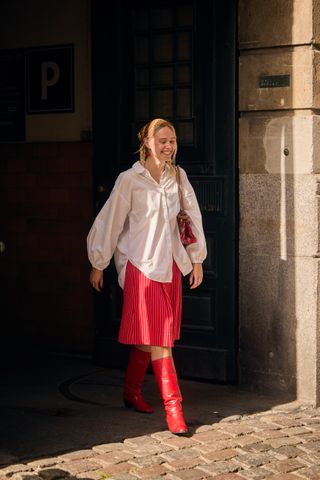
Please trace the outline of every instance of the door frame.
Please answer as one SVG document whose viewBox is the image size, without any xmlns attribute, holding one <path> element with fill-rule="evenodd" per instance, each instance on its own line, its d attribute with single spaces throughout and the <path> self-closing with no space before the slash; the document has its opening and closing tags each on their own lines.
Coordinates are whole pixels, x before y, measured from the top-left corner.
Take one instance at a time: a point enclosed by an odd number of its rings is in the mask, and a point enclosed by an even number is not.
<svg viewBox="0 0 320 480">
<path fill-rule="evenodd" d="M 108 144 L 108 157 L 117 156 L 117 144 L 121 138 L 121 133 L 117 129 L 117 115 L 116 100 L 119 95 L 119 86 L 116 81 L 117 75 L 121 75 L 121 66 L 117 49 L 120 29 L 117 22 L 109 22 L 106 29 L 106 20 L 99 12 L 99 0 L 91 0 L 92 42 L 92 93 L 94 154 L 93 169 L 94 189 L 93 194 L 95 208 L 97 212 L 97 188 L 101 185 L 101 200 L 103 200 L 104 192 L 109 192 L 118 173 L 116 163 L 114 166 L 103 161 L 106 153 L 106 130 L 110 139 L 116 139 Z M 232 80 L 230 85 L 223 85 L 228 91 L 223 95 L 218 96 L 217 101 L 224 102 L 223 108 L 219 108 L 220 115 L 217 136 L 220 128 L 223 130 L 225 124 L 233 126 L 229 133 L 225 147 L 228 151 L 227 155 L 234 159 L 231 175 L 233 180 L 233 218 L 234 250 L 233 267 L 234 271 L 233 282 L 233 324 L 232 339 L 234 346 L 234 357 L 228 367 L 228 383 L 236 383 L 238 379 L 239 313 L 239 280 L 239 185 L 238 162 L 238 96 L 237 89 L 238 81 L 237 14 L 238 6 L 236 0 L 227 0 L 223 2 L 217 2 L 217 6 L 220 10 L 220 15 L 224 15 L 226 31 L 226 41 L 225 46 L 229 51 L 228 61 L 218 65 L 217 68 L 223 68 L 227 77 Z M 127 346 L 113 343 L 100 345 L 100 340 L 96 337 L 94 357 L 97 364 L 124 368 L 128 352 Z M 105 112 L 99 97 L 96 93 L 107 86 L 110 93 L 109 112 Z M 104 45 L 115 45 L 114 49 L 108 51 L 108 58 L 103 58 Z M 115 359 L 117 350 L 124 350 L 120 355 L 124 359 L 124 363 L 119 364 Z M 110 4 L 109 12 L 111 19 L 119 3 L 114 1 L 114 5 Z M 104 349 L 109 349 L 110 353 L 107 362 L 102 353 Z M 112 314 L 112 305 L 107 303 L 106 318 L 108 313 Z M 95 311 L 101 299 L 95 293 Z M 117 71 L 116 75 L 112 76 L 112 71 Z M 119 18 L 116 14 L 113 18 Z M 112 94 L 117 91 L 117 95 Z"/>
</svg>

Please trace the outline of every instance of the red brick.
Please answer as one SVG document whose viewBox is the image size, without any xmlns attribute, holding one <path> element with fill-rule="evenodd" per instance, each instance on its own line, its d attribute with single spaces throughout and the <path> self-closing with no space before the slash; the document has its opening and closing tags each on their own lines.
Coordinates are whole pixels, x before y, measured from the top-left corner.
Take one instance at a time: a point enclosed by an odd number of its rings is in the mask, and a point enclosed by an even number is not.
<svg viewBox="0 0 320 480">
<path fill-rule="evenodd" d="M 8 196 L 7 196 L 9 204 L 10 203 L 14 203 L 25 202 L 27 196 L 27 192 L 25 189 L 19 188 L 9 188 L 8 191 Z M 12 210 L 11 212 L 11 216 L 13 214 Z"/>
<path fill-rule="evenodd" d="M 9 173 L 26 172 L 27 170 L 27 160 L 25 156 L 19 158 L 19 157 L 8 160 L 7 165 L 7 170 Z"/>
<path fill-rule="evenodd" d="M 28 173 L 10 173 L 6 174 L 1 174 L 0 179 L 0 187 L 3 188 L 11 188 L 9 187 L 18 188 L 31 188 L 35 186 L 36 184 L 36 176 L 32 174 Z"/>
<path fill-rule="evenodd" d="M 90 172 L 77 172 L 49 173 L 40 172 L 36 174 L 36 182 L 37 186 L 44 188 L 67 188 L 71 189 L 78 188 L 88 188 L 92 186 L 92 176 Z"/>
<path fill-rule="evenodd" d="M 0 174 L 7 173 L 8 171 L 7 159 L 0 156 Z M 1 156 L 1 152 L 0 150 L 0 154 Z"/>
</svg>

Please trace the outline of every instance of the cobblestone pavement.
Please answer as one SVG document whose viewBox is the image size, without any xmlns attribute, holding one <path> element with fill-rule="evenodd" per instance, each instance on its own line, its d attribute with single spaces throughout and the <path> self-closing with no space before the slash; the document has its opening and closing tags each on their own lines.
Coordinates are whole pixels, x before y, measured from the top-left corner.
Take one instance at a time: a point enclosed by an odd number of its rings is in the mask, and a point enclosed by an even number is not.
<svg viewBox="0 0 320 480">
<path fill-rule="evenodd" d="M 217 480 L 264 479 L 284 480 L 313 479 L 320 479 L 320 409 L 315 409 L 305 405 L 290 404 L 286 406 L 272 408 L 263 412 L 249 414 L 233 415 L 218 419 L 213 423 L 194 428 L 189 436 L 177 437 L 166 430 L 126 439 L 121 442 L 94 445 L 90 448 L 54 456 L 3 466 L 0 470 L 0 479 L 27 480 L 83 479 L 104 480 L 131 480 L 142 479 L 165 480 L 198 480 L 212 478 Z"/>
</svg>

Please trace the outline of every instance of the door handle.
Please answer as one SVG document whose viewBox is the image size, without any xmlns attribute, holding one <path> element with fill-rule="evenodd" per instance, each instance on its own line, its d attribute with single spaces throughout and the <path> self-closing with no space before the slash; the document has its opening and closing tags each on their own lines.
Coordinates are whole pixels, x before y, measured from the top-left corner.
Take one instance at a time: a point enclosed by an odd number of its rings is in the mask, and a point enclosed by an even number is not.
<svg viewBox="0 0 320 480">
<path fill-rule="evenodd" d="M 103 193 L 107 191 L 107 189 L 106 185 L 98 185 L 97 188 L 97 192 L 99 193 Z"/>
</svg>

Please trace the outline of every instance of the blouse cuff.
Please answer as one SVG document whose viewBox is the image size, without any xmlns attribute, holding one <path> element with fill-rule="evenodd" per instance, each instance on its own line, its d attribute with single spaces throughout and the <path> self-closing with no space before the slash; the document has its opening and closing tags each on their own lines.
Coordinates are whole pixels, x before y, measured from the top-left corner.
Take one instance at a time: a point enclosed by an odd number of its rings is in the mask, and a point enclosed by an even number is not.
<svg viewBox="0 0 320 480">
<path fill-rule="evenodd" d="M 188 252 L 189 254 L 190 259 L 192 263 L 203 263 L 203 262 L 205 258 L 202 254 L 200 256 L 199 253 L 193 252 Z"/>
</svg>

